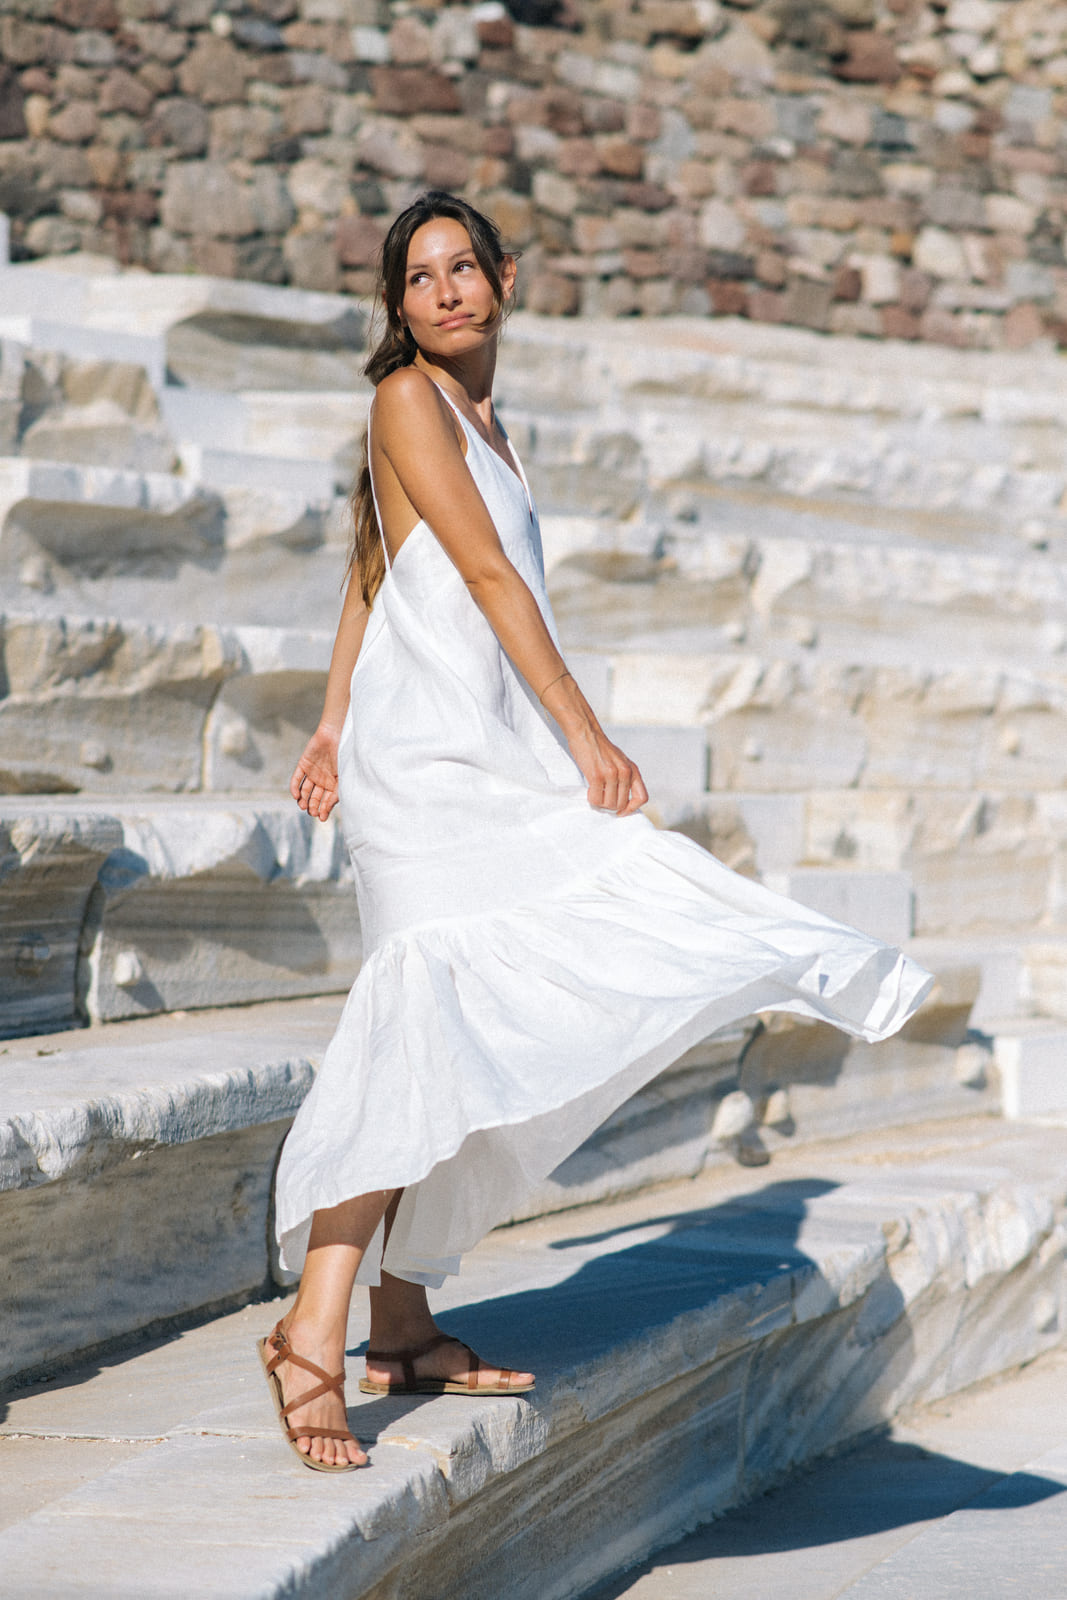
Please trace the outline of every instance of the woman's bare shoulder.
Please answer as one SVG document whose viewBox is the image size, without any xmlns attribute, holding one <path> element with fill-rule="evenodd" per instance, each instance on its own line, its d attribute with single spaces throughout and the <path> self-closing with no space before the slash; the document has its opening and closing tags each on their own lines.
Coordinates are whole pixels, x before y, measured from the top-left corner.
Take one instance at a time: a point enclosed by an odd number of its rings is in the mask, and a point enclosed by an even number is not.
<svg viewBox="0 0 1067 1600">
<path fill-rule="evenodd" d="M 424 440 L 440 432 L 441 437 L 457 438 L 458 432 L 450 409 L 434 382 L 423 372 L 411 365 L 395 370 L 380 381 L 374 395 L 371 414 L 376 437 L 380 445 L 388 450 L 392 441 L 397 441 L 414 433 Z"/>
<path fill-rule="evenodd" d="M 373 410 L 375 421 L 381 424 L 387 424 L 398 418 L 410 419 L 412 415 L 420 417 L 443 413 L 444 403 L 436 386 L 426 374 L 411 365 L 394 370 L 379 382 L 374 395 Z"/>
</svg>

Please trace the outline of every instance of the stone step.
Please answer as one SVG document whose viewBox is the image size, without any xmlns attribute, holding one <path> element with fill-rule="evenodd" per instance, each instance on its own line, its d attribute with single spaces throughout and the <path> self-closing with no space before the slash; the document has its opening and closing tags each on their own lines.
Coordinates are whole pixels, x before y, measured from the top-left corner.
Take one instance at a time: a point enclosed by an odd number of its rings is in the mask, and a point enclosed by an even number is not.
<svg viewBox="0 0 1067 1600">
<path fill-rule="evenodd" d="M 617 727 L 705 728 L 711 749 L 709 785 L 712 790 L 790 791 L 811 786 L 881 790 L 962 789 L 1012 791 L 1060 788 L 1067 780 L 1061 725 L 1067 694 L 1067 669 L 972 667 L 880 664 L 875 636 L 866 655 L 834 660 L 799 651 L 792 655 L 738 648 L 697 653 L 625 651 L 609 657 L 607 720 Z M 668 786 L 677 791 L 690 779 L 681 776 Z"/>
<path fill-rule="evenodd" d="M 811 771 L 811 784 L 773 792 L 749 788 L 708 793 L 681 783 L 696 765 L 691 743 L 676 742 L 673 764 L 655 768 L 647 758 L 672 754 L 667 742 L 641 744 L 624 730 L 624 742 L 653 785 L 649 812 L 659 824 L 676 828 L 705 846 L 735 870 L 760 877 L 800 869 L 909 874 L 913 886 L 915 931 L 924 938 L 973 943 L 977 956 L 1021 969 L 1023 943 L 1034 972 L 1025 993 L 1014 978 L 1011 1002 L 993 1001 L 993 1015 L 1030 1008 L 1067 1017 L 1067 983 L 1060 976 L 1059 942 L 1067 925 L 1061 878 L 1067 807 L 1062 790 L 963 789 L 913 786 L 906 781 L 879 789 L 822 787 L 818 770 Z M 1007 979 L 994 978 L 991 967 L 989 981 L 999 993 Z"/>
<path fill-rule="evenodd" d="M 26 1312 L 5 1348 L 3 1378 L 171 1316 L 252 1293 L 269 1278 L 267 1213 L 274 1156 L 340 1014 L 340 996 L 150 1016 L 81 1031 L 12 1038 L 0 1049 L 0 1232 L 21 1242 L 7 1265 L 9 1291 Z M 895 1039 L 875 1047 L 785 1016 L 733 1026 L 696 1047 L 627 1102 L 530 1197 L 521 1215 L 531 1217 L 694 1175 L 711 1166 L 764 1166 L 801 1142 L 917 1120 L 996 1112 L 1000 1101 L 991 1040 L 975 1044 L 966 1029 L 977 986 L 976 970 L 946 962 L 934 991 L 916 1018 Z M 202 1276 L 200 1254 L 224 1217 L 225 1250 Z M 99 1256 L 108 1262 L 107 1275 L 80 1276 L 71 1263 Z M 201 946 L 184 939 L 165 905 L 158 918 L 172 944 Z M 223 968 L 237 960 L 226 947 L 215 956 Z M 148 960 L 154 953 L 150 933 L 140 940 Z M 183 1220 L 173 1240 L 175 1208 Z M 202 994 L 218 979 L 209 971 Z"/>
<path fill-rule="evenodd" d="M 860 504 L 977 513 L 1006 532 L 1010 519 L 1044 518 L 1062 540 L 1067 476 L 1063 444 L 1032 446 L 1009 436 L 1003 457 L 982 424 L 935 430 L 919 425 L 891 430 L 849 422 L 836 428 L 809 412 L 742 414 L 708 405 L 701 416 L 681 401 L 636 411 L 613 404 L 607 414 L 545 415 L 507 410 L 509 430 L 527 466 L 534 495 L 546 511 L 632 517 L 641 511 L 677 508 L 688 516 L 720 484 L 754 485 L 806 499 L 853 501 Z"/>
<path fill-rule="evenodd" d="M 245 1005 L 252 1001 L 338 992 L 354 981 L 362 953 L 350 862 L 336 818 L 323 825 L 302 814 L 288 797 L 242 795 L 239 803 L 207 796 L 152 800 L 0 798 L 0 924 L 4 927 L 0 971 L 0 1037 L 206 1006 Z"/>
<path fill-rule="evenodd" d="M 80 792 L 118 794 L 254 788 L 277 795 L 286 793 L 293 765 L 320 713 L 332 641 L 331 633 L 255 626 L 224 628 L 212 624 L 164 625 L 83 617 L 8 616 L 0 618 L 0 650 L 5 669 L 0 700 L 0 786 L 9 793 Z"/>
<path fill-rule="evenodd" d="M 1061 1346 L 1022 1369 L 907 1413 L 883 1432 L 788 1479 L 781 1487 L 734 1511 L 583 1596 L 582 1600 L 765 1600 L 913 1599 L 971 1600 L 975 1594 L 1005 1596 L 1024 1591 L 1035 1600 L 1060 1600 L 1066 1554 L 1063 1491 L 1067 1485 L 1063 1417 L 1067 1393 L 1067 1351 Z"/>
<path fill-rule="evenodd" d="M 0 458 L 0 585 L 7 604 L 41 616 L 77 611 L 171 620 L 213 618 L 260 621 L 263 590 L 273 595 L 273 621 L 292 620 L 292 602 L 308 596 L 312 618 L 337 608 L 347 534 L 333 523 L 337 514 L 328 465 L 315 462 L 316 494 L 279 482 L 256 481 L 243 466 L 245 481 L 209 485 L 173 474 L 10 457 Z M 330 540 L 335 541 L 322 565 L 315 559 Z M 251 575 L 253 595 L 243 598 Z M 302 574 L 310 559 L 314 571 Z"/>
<path fill-rule="evenodd" d="M 655 784 L 669 790 L 789 792 L 816 786 L 863 790 L 986 789 L 1020 794 L 1067 785 L 1067 753 L 1060 727 L 1067 698 L 1067 666 L 879 663 L 877 635 L 868 651 L 831 659 L 798 647 L 758 651 L 741 646 L 695 652 L 628 650 L 605 655 L 568 648 L 578 674 L 589 682 L 596 708 L 609 724 L 663 750 L 650 769 Z M 89 617 L 10 614 L 0 620 L 0 643 L 7 673 L 0 704 L 3 786 L 12 791 L 133 791 L 247 788 L 285 790 L 296 756 L 319 713 L 330 646 L 328 630 L 121 621 Z M 711 757 L 699 756 L 700 740 L 707 742 Z"/>
<path fill-rule="evenodd" d="M 198 275 L 124 273 L 118 293 L 115 273 L 62 270 L 33 264 L 0 269 L 0 299 L 6 318 L 46 317 L 71 330 L 69 353 L 105 360 L 129 360 L 130 338 L 157 341 L 171 382 L 223 391 L 251 389 L 348 390 L 360 383 L 367 315 L 350 297 Z M 59 335 L 49 348 L 68 351 Z"/>
<path fill-rule="evenodd" d="M 831 414 L 937 421 L 973 418 L 996 425 L 1029 424 L 1056 430 L 1067 429 L 1061 359 L 1050 352 L 980 352 L 836 335 L 831 339 L 799 328 L 762 325 L 741 319 L 666 317 L 645 324 L 590 317 L 557 320 L 518 313 L 509 320 L 508 337 L 502 344 L 498 380 L 499 402 L 555 411 L 582 409 L 591 394 L 637 402 L 677 392 L 693 401 L 744 402 L 802 407 Z"/>
<path fill-rule="evenodd" d="M 964 547 L 951 542 L 931 543 L 909 525 L 889 520 L 876 526 L 808 511 L 798 499 L 768 507 L 759 500 L 727 495 L 715 505 L 715 524 L 586 522 L 571 526 L 559 518 L 545 539 L 552 602 L 565 638 L 586 647 L 699 651 L 743 643 L 754 649 L 793 647 L 797 653 L 853 658 L 865 646 L 884 664 L 964 662 L 1055 666 L 1067 642 L 1063 619 L 1067 592 L 1067 566 L 1049 550 L 983 548 L 980 536 Z"/>
<path fill-rule="evenodd" d="M 530 1398 L 378 1400 L 348 1387 L 351 1425 L 369 1447 L 372 1465 L 329 1491 L 284 1449 L 252 1344 L 284 1307 L 257 1305 L 7 1397 L 0 1452 L 6 1527 L 0 1534 L 0 1561 L 13 1593 L 63 1592 L 97 1600 L 123 1595 L 310 1596 L 328 1587 L 351 1598 L 401 1592 L 412 1600 L 462 1594 L 476 1600 L 569 1600 L 683 1532 L 761 1493 L 788 1472 L 882 1425 L 901 1411 L 1020 1365 L 1059 1343 L 1064 1312 L 1062 1128 L 1013 1128 L 980 1119 L 879 1134 L 794 1153 L 769 1185 L 762 1174 L 730 1168 L 635 1201 L 576 1211 L 490 1235 L 434 1301 L 444 1323 L 493 1359 L 529 1363 L 540 1379 Z M 368 1331 L 362 1297 L 350 1322 L 348 1346 L 358 1360 Z"/>
</svg>

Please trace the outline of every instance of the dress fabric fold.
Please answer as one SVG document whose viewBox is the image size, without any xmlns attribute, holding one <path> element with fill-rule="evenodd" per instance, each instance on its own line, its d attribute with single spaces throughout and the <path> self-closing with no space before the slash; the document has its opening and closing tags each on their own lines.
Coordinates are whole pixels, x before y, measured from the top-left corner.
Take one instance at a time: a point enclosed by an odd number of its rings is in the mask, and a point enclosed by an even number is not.
<svg viewBox="0 0 1067 1600">
<path fill-rule="evenodd" d="M 404 542 L 377 595 L 355 670 L 339 754 L 341 821 L 355 871 L 365 959 L 320 1068 L 284 1145 L 277 1174 L 275 1216 L 283 1267 L 301 1270 L 313 1212 L 374 1189 L 405 1188 L 383 1259 L 381 1228 L 365 1255 L 358 1281 L 376 1283 L 383 1265 L 394 1276 L 434 1286 L 629 1096 L 709 1033 L 756 1012 L 783 1011 L 829 1023 L 872 1042 L 894 1033 L 916 1009 L 934 980 L 900 951 L 740 877 L 682 835 L 658 830 L 643 814 L 621 819 L 588 806 L 584 781 L 560 734 L 513 666 L 429 526 L 421 521 Z M 537 518 L 518 456 L 510 467 L 456 411 L 467 438 L 467 463 L 512 563 L 531 589 L 553 634 Z"/>
</svg>

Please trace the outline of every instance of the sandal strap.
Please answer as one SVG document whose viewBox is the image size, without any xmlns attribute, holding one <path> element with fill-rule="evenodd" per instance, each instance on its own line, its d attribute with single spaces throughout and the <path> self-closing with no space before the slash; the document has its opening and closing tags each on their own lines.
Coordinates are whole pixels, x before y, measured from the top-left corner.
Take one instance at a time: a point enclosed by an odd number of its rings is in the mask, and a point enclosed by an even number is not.
<svg viewBox="0 0 1067 1600">
<path fill-rule="evenodd" d="M 467 1388 L 473 1392 L 479 1388 L 482 1371 L 498 1371 L 501 1375 L 501 1386 L 510 1389 L 514 1369 L 496 1368 L 487 1367 L 469 1345 L 455 1336 L 440 1332 L 420 1346 L 401 1350 L 388 1351 L 367 1349 L 365 1356 L 367 1360 L 401 1364 L 404 1383 L 408 1389 L 414 1389 L 416 1382 L 414 1362 L 422 1356 L 444 1343 L 455 1343 L 467 1352 L 468 1360 Z"/>
<path fill-rule="evenodd" d="M 272 1376 L 281 1363 L 288 1362 L 307 1371 L 320 1380 L 318 1387 L 307 1391 L 281 1407 L 280 1416 L 285 1419 L 290 1411 L 332 1392 L 344 1403 L 344 1386 L 345 1372 L 332 1376 L 316 1364 L 296 1353 L 289 1344 L 284 1332 L 277 1327 L 267 1340 L 277 1352 L 266 1364 L 267 1376 Z M 352 1437 L 347 1433 L 332 1433 L 328 1430 L 315 1430 L 317 1436 Z"/>
</svg>

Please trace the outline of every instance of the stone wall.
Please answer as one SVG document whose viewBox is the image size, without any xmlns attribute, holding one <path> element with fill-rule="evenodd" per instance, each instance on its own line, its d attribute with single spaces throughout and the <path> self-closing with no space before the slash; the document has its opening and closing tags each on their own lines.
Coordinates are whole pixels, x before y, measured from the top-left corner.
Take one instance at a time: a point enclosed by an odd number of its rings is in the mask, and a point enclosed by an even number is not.
<svg viewBox="0 0 1067 1600">
<path fill-rule="evenodd" d="M 836 331 L 983 346 L 1067 343 L 1067 267 L 1062 242 L 1067 193 L 1067 6 L 1048 0 L 814 0 L 511 0 L 518 23 L 497 0 L 471 6 L 377 0 L 86 0 L 5 0 L 0 29 L 0 209 L 10 213 L 16 259 L 90 248 L 162 271 L 196 271 L 366 293 L 386 218 L 426 184 L 459 189 L 493 213 L 525 256 L 523 296 L 528 307 L 550 313 L 730 313 Z"/>
</svg>

